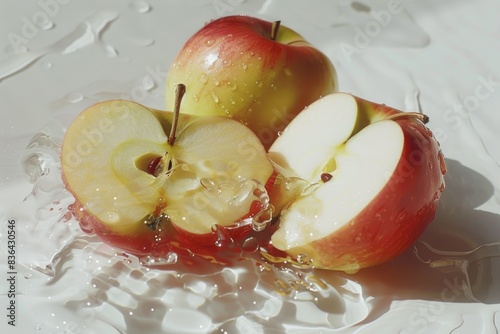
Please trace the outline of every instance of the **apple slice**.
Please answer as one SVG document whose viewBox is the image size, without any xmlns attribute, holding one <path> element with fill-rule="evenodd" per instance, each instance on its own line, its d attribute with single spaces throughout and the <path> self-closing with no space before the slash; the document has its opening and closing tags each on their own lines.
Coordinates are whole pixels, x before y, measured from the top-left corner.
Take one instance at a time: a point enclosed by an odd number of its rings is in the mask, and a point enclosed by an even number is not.
<svg viewBox="0 0 500 334">
<path fill-rule="evenodd" d="M 290 201 L 281 212 L 279 226 L 271 239 L 273 247 L 286 253 L 301 263 L 316 267 L 353 272 L 361 268 L 379 264 L 395 257 L 413 244 L 434 217 L 439 197 L 444 187 L 443 175 L 445 167 L 438 144 L 430 132 L 424 125 L 425 116 L 417 113 L 405 113 L 343 93 L 329 95 L 310 105 L 293 120 L 269 150 L 269 157 L 287 176 L 305 180 L 309 187 L 302 187 L 300 192 L 291 193 L 276 185 L 271 194 L 271 203 L 282 203 L 285 197 Z"/>
<path fill-rule="evenodd" d="M 242 224 L 241 219 L 252 216 L 267 205 L 266 194 L 262 195 L 263 187 L 273 172 L 273 168 L 262 145 L 254 133 L 240 123 L 225 117 L 201 117 L 181 115 L 177 119 L 173 113 L 152 110 L 134 102 L 117 100 L 95 104 L 81 113 L 67 131 L 62 148 L 62 172 L 66 186 L 76 199 L 75 210 L 86 228 L 94 231 L 108 243 L 136 254 L 160 253 L 165 250 L 173 227 L 196 240 L 213 244 L 212 229 L 214 225 L 228 228 L 236 238 L 243 233 L 237 227 Z"/>
</svg>

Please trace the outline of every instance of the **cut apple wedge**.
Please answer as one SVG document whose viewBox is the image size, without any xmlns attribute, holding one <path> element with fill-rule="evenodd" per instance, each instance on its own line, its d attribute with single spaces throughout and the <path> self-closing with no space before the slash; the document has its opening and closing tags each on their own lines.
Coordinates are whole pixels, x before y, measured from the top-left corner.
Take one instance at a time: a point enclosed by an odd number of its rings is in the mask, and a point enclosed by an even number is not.
<svg viewBox="0 0 500 334">
<path fill-rule="evenodd" d="M 168 233 L 172 233 L 172 227 L 197 240 L 213 244 L 212 231 L 214 225 L 231 228 L 236 236 L 242 233 L 236 231 L 243 217 L 250 217 L 257 213 L 251 210 L 262 209 L 268 204 L 261 191 L 273 172 L 273 168 L 262 145 L 254 133 L 237 121 L 224 117 L 201 117 L 180 115 L 176 120 L 173 113 L 152 110 L 134 102 L 117 100 L 98 103 L 83 111 L 68 129 L 62 148 L 62 172 L 66 186 L 76 199 L 77 216 L 92 230 L 113 245 L 136 254 L 149 254 L 161 252 L 161 244 L 166 242 Z M 177 125 L 178 130 L 172 130 L 173 124 Z"/>
<path fill-rule="evenodd" d="M 278 186 L 271 193 L 271 203 L 287 203 L 280 215 L 278 228 L 271 238 L 273 247 L 286 253 L 301 263 L 319 268 L 352 271 L 384 262 L 395 257 L 413 244 L 433 218 L 440 195 L 444 187 L 443 175 L 445 166 L 438 144 L 422 121 L 426 117 L 415 113 L 405 113 L 343 93 L 329 95 L 310 105 L 293 120 L 269 150 L 269 157 L 287 177 L 307 181 L 299 192 L 291 192 Z"/>
</svg>

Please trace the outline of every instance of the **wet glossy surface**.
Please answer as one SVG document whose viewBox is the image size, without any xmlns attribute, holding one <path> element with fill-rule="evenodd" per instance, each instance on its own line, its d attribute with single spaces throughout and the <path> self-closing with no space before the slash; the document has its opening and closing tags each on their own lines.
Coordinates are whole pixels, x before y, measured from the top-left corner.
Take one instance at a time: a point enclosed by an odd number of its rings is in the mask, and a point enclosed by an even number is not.
<svg viewBox="0 0 500 334">
<path fill-rule="evenodd" d="M 498 145 L 500 89 L 498 2 L 492 1 L 319 1 L 315 7 L 303 1 L 266 0 L 252 1 L 131 1 L 85 2 L 51 0 L 29 3 L 22 1 L 0 5 L 0 116 L 0 217 L 0 270 L 7 275 L 7 262 L 9 221 L 15 221 L 17 250 L 17 328 L 10 327 L 2 315 L 1 332 L 44 333 L 208 332 L 262 332 L 265 328 L 274 332 L 407 333 L 496 333 L 500 327 L 500 252 L 496 243 L 500 242 L 500 152 Z M 78 113 L 97 100 L 126 97 L 160 110 L 164 104 L 164 85 L 166 70 L 185 40 L 204 23 L 214 17 L 239 13 L 251 14 L 292 26 L 331 58 L 338 71 L 339 89 L 407 111 L 421 110 L 431 118 L 428 125 L 439 140 L 447 162 L 446 188 L 436 218 L 414 249 L 391 262 L 350 275 L 327 271 L 295 269 L 288 265 L 269 265 L 255 251 L 255 242 L 249 239 L 244 257 L 231 257 L 231 266 L 193 265 L 172 258 L 156 259 L 137 259 L 118 252 L 81 231 L 77 222 L 69 217 L 67 207 L 73 202 L 60 181 L 58 150 L 65 130 Z M 0 308 L 5 309 L 9 300 L 3 291 L 0 295 Z M 1 278 L 0 290 L 8 291 L 6 279 Z"/>
</svg>

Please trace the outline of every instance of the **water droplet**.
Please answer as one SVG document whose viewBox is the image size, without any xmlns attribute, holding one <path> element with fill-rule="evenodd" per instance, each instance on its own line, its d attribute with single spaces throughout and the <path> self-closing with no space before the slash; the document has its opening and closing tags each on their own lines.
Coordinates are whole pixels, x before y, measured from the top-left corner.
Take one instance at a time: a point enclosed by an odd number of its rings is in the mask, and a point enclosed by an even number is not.
<svg viewBox="0 0 500 334">
<path fill-rule="evenodd" d="M 35 20 L 35 25 L 42 30 L 46 31 L 51 29 L 56 25 L 46 17 L 45 16 L 43 20 Z"/>
<path fill-rule="evenodd" d="M 263 86 L 263 85 L 262 81 L 258 80 L 255 82 L 255 83 L 258 88 L 259 86 L 259 88 Z"/>
<path fill-rule="evenodd" d="M 305 180 L 301 178 L 295 177 L 290 177 L 288 178 L 284 178 L 281 182 L 282 188 L 286 190 L 291 191 L 298 189 L 303 189 L 309 186 L 311 184 Z"/>
<path fill-rule="evenodd" d="M 213 237 L 214 237 L 216 247 L 226 247 L 234 243 L 234 241 L 225 227 L 218 224 L 214 224 L 211 228 Z"/>
<path fill-rule="evenodd" d="M 441 150 L 438 153 L 439 164 L 440 166 L 440 170 L 443 176 L 444 175 L 447 173 L 447 169 L 444 156 Z"/>
<path fill-rule="evenodd" d="M 252 226 L 253 230 L 259 232 L 264 230 L 269 224 L 272 220 L 274 211 L 274 207 L 271 205 L 266 209 L 258 213 L 253 217 L 252 222 Z"/>
<path fill-rule="evenodd" d="M 285 75 L 290 76 L 292 76 L 292 72 L 290 68 L 286 67 L 285 66 L 284 71 Z"/>
<path fill-rule="evenodd" d="M 214 41 L 212 40 L 207 40 L 206 43 L 207 46 L 211 46 L 212 45 Z"/>
<path fill-rule="evenodd" d="M 208 82 L 208 74 L 204 73 L 200 76 L 199 81 L 200 79 L 200 83 L 201 81 L 204 85 L 205 84 Z"/>
<path fill-rule="evenodd" d="M 49 69 L 53 67 L 53 64 L 49 61 L 44 60 L 42 63 L 42 65 L 45 69 Z"/>
<path fill-rule="evenodd" d="M 193 94 L 193 100 L 196 102 L 200 101 L 199 100 L 199 98 L 197 94 Z"/>
<path fill-rule="evenodd" d="M 150 75 L 148 75 L 144 77 L 143 82 L 143 86 L 145 90 L 149 91 L 155 87 L 155 82 L 152 76 Z"/>
<path fill-rule="evenodd" d="M 212 96 L 215 103 L 217 104 L 219 103 L 219 99 L 217 95 L 216 96 L 215 92 L 212 92 Z"/>
<path fill-rule="evenodd" d="M 118 51 L 113 47 L 109 45 L 105 45 L 104 47 L 107 55 L 112 58 L 116 57 L 118 55 Z"/>
<path fill-rule="evenodd" d="M 227 59 L 226 58 L 223 62 L 223 66 L 226 67 L 226 68 L 231 66 L 232 64 L 231 60 Z"/>
<path fill-rule="evenodd" d="M 216 80 L 214 82 L 215 86 L 218 86 L 216 87 L 220 86 L 220 81 Z"/>
<path fill-rule="evenodd" d="M 244 70 L 247 70 L 248 66 L 245 62 L 244 64 L 243 62 L 242 67 Z"/>
<path fill-rule="evenodd" d="M 254 237 L 249 237 L 243 242 L 242 247 L 243 251 L 248 252 L 256 252 L 259 248 L 260 244 L 258 239 Z"/>
<path fill-rule="evenodd" d="M 308 254 L 299 254 L 296 259 L 297 263 L 301 264 L 302 265 L 310 265 L 312 263 L 312 259 L 311 259 L 306 255 Z"/>
<path fill-rule="evenodd" d="M 129 8 L 141 14 L 144 14 L 150 11 L 151 10 L 151 6 L 147 3 L 144 1 L 134 1 L 130 4 Z"/>
<path fill-rule="evenodd" d="M 201 180 L 200 178 L 200 183 L 209 193 L 213 195 L 217 195 L 221 192 L 219 188 L 216 184 L 214 180 L 206 178 L 202 178 Z"/>
<path fill-rule="evenodd" d="M 230 90 L 235 91 L 237 88 L 237 84 L 231 81 L 229 81 L 228 80 L 227 85 L 230 89 Z"/>
<path fill-rule="evenodd" d="M 77 93 L 69 93 L 71 94 L 67 94 L 64 98 L 64 101 L 71 103 L 75 103 L 79 102 L 83 100 L 83 96 L 81 94 Z"/>
<path fill-rule="evenodd" d="M 319 188 L 321 184 L 319 183 L 314 183 L 305 188 L 304 191 L 302 193 L 303 196 L 305 196 L 309 195 L 313 193 Z"/>
<path fill-rule="evenodd" d="M 108 221 L 108 222 L 115 223 L 119 221 L 120 217 L 120 215 L 116 212 L 112 211 L 107 213 Z"/>
</svg>

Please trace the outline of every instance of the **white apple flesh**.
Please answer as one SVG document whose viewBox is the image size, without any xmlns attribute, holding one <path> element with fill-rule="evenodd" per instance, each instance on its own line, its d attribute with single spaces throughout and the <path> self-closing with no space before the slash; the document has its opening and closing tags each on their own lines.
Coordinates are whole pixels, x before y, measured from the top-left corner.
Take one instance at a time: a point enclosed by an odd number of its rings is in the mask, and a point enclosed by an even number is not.
<svg viewBox="0 0 500 334">
<path fill-rule="evenodd" d="M 345 94 L 338 93 L 326 96 L 309 106 L 293 120 L 269 150 L 269 156 L 287 176 L 305 180 L 311 187 L 289 198 L 290 203 L 282 210 L 278 228 L 272 237 L 272 245 L 302 263 L 316 267 L 352 272 L 362 268 L 382 263 L 398 255 L 413 244 L 433 218 L 440 195 L 444 187 L 443 175 L 445 167 L 438 144 L 416 114 L 407 114 Z M 284 190 L 273 190 L 271 201 L 283 202 L 282 198 L 290 195 Z"/>
<path fill-rule="evenodd" d="M 201 117 L 180 115 L 178 129 L 175 136 L 168 136 L 172 126 L 172 113 L 155 111 L 133 102 L 117 100 L 98 103 L 83 111 L 68 129 L 62 148 L 62 170 L 65 184 L 76 200 L 81 219 L 92 225 L 92 229 L 111 244 L 138 254 L 154 254 L 170 225 L 195 239 L 201 236 L 213 244 L 214 240 L 210 237 L 213 226 L 234 227 L 242 218 L 256 213 L 251 211 L 260 200 L 257 190 L 263 187 L 273 172 L 273 168 L 262 145 L 254 133 L 238 122 L 225 117 Z M 158 163 L 152 175 L 149 171 L 152 160 Z"/>
</svg>

